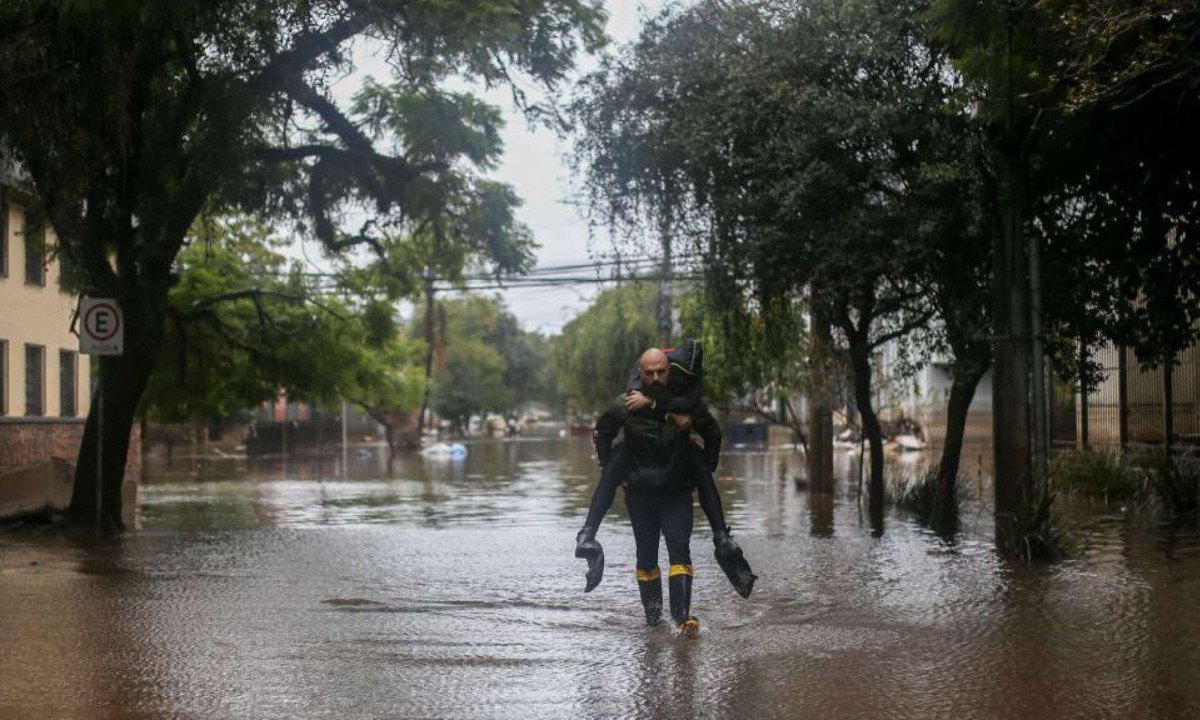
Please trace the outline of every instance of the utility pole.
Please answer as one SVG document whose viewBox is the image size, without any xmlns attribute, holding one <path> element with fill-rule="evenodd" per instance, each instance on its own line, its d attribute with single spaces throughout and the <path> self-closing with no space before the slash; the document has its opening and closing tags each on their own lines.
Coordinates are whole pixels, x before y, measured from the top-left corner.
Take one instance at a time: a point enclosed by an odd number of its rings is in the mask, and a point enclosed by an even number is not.
<svg viewBox="0 0 1200 720">
<path fill-rule="evenodd" d="M 662 256 L 662 265 L 660 271 L 657 304 L 657 328 L 659 343 L 662 348 L 671 345 L 673 332 L 672 303 L 672 250 L 670 237 L 665 228 L 661 234 Z"/>
<path fill-rule="evenodd" d="M 341 443 L 342 465 L 342 476 L 348 479 L 348 404 L 344 398 L 341 405 Z"/>
<path fill-rule="evenodd" d="M 420 443 L 422 434 L 426 427 L 430 392 L 430 383 L 432 375 L 434 351 L 434 297 L 435 291 L 433 285 L 434 278 L 432 268 L 427 266 L 424 273 L 425 286 L 424 291 L 425 309 L 424 338 L 427 344 L 427 349 L 425 361 L 425 374 L 426 386 L 420 411 L 418 429 L 418 443 Z"/>
<path fill-rule="evenodd" d="M 1029 395 L 1030 369 L 1029 365 L 1031 312 L 1027 276 L 1027 247 L 1023 237 L 1024 171 L 1024 143 L 1019 135 L 1016 114 L 1013 37 L 1016 23 L 1015 10 L 1010 1 L 1006 21 L 1006 116 L 997 155 L 1002 227 L 995 240 L 993 313 L 997 339 L 993 392 L 994 488 L 997 546 L 1003 548 L 1009 547 L 1013 539 L 1014 525 L 1019 510 L 1032 499 Z"/>
</svg>

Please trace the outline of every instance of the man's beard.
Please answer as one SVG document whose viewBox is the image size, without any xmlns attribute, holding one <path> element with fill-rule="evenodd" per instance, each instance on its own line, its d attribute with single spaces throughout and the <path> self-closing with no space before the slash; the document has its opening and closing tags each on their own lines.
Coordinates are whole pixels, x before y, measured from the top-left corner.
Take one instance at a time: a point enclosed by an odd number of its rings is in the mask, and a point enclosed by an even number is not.
<svg viewBox="0 0 1200 720">
<path fill-rule="evenodd" d="M 662 400 L 666 394 L 666 381 L 659 381 L 657 382 L 644 382 L 645 394 L 655 401 Z"/>
</svg>

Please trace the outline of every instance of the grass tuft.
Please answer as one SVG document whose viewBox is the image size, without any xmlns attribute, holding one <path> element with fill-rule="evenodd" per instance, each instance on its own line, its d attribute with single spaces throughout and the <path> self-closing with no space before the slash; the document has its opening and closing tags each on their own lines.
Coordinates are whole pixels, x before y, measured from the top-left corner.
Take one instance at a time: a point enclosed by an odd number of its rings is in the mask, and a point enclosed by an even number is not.
<svg viewBox="0 0 1200 720">
<path fill-rule="evenodd" d="M 922 526 L 929 528 L 939 535 L 946 537 L 954 535 L 958 529 L 957 488 L 963 483 L 963 476 L 959 475 L 955 484 L 956 494 L 946 503 L 949 507 L 940 507 L 937 469 L 930 469 L 918 478 L 904 477 L 894 480 L 889 494 L 896 507 L 912 514 Z"/>
<path fill-rule="evenodd" d="M 1080 450 L 1058 453 L 1051 458 L 1049 469 L 1050 482 L 1055 491 L 1070 494 L 1081 494 L 1115 500 L 1136 499 L 1144 496 L 1148 482 L 1147 473 L 1134 465 L 1122 454 L 1092 450 Z"/>
<path fill-rule="evenodd" d="M 1152 503 L 1160 514 L 1178 518 L 1196 514 L 1200 503 L 1200 460 L 1193 457 L 1169 457 L 1161 455 L 1154 470 L 1150 475 L 1150 489 L 1152 493 Z"/>
</svg>

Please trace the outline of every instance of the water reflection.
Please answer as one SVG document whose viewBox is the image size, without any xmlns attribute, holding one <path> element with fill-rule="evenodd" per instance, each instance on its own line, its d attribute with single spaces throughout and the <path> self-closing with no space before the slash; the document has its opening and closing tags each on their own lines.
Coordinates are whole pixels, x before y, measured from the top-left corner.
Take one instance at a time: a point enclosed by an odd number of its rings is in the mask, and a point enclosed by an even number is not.
<svg viewBox="0 0 1200 720">
<path fill-rule="evenodd" d="M 101 545 L 43 532 L 0 534 L 0 718 L 593 717 L 980 717 L 1200 717 L 1200 540 L 1195 524 L 1161 526 L 1126 509 L 1076 500 L 1060 508 L 1081 542 L 1076 559 L 1046 568 L 998 563 L 990 543 L 985 469 L 963 484 L 963 533 L 950 545 L 898 513 L 885 513 L 881 531 L 858 489 L 858 456 L 839 453 L 833 483 L 819 488 L 804 478 L 805 459 L 787 451 L 729 453 L 718 475 L 727 514 L 760 579 L 750 602 L 736 596 L 714 564 L 705 528 L 693 540 L 701 638 L 683 643 L 664 628 L 642 628 L 633 574 L 633 545 L 622 503 L 616 503 L 599 536 L 608 557 L 606 579 L 594 593 L 583 595 L 583 567 L 569 552 L 597 473 L 586 439 L 548 437 L 473 443 L 464 462 L 402 457 L 389 475 L 380 454 L 314 464 L 237 460 L 148 466 L 143 532 Z M 895 475 L 923 470 L 918 466 L 890 465 Z"/>
</svg>

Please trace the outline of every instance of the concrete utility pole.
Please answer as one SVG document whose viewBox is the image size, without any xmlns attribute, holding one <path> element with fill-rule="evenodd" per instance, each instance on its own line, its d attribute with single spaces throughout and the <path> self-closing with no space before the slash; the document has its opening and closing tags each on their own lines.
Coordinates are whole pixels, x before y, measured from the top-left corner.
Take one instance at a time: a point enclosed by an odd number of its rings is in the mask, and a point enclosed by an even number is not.
<svg viewBox="0 0 1200 720">
<path fill-rule="evenodd" d="M 673 272 L 671 239 L 668 233 L 664 231 L 661 238 L 662 252 L 662 265 L 660 271 L 657 302 L 657 331 L 660 347 L 668 347 L 672 342 L 673 329 L 672 306 L 672 276 Z"/>
<path fill-rule="evenodd" d="M 427 350 L 425 362 L 425 372 L 426 386 L 419 415 L 418 430 L 418 443 L 420 443 L 423 432 L 426 428 L 430 391 L 430 381 L 432 374 L 434 351 L 434 289 L 433 284 L 434 278 L 432 268 L 427 266 L 424 275 L 425 287 L 424 292 L 425 308 L 424 336 L 427 343 Z"/>
<path fill-rule="evenodd" d="M 343 398 L 341 406 L 341 440 L 342 462 L 342 475 L 348 478 L 348 403 Z"/>
<path fill-rule="evenodd" d="M 993 313 L 997 339 L 993 389 L 994 483 L 997 547 L 1010 547 L 1016 517 L 1021 507 L 1032 499 L 1029 396 L 1030 312 L 1026 246 L 1023 235 L 1024 170 L 1023 143 L 1019 137 L 1014 116 L 1016 110 L 1013 83 L 1013 39 L 1015 19 L 1010 5 L 1007 27 L 1007 101 L 1004 138 L 997 154 L 1002 227 L 996 238 L 994 257 L 994 284 Z"/>
</svg>

